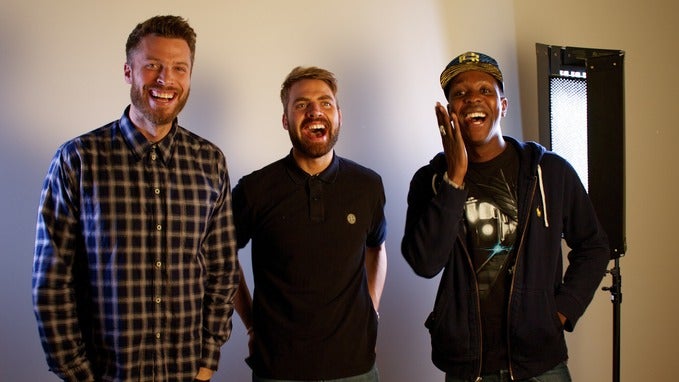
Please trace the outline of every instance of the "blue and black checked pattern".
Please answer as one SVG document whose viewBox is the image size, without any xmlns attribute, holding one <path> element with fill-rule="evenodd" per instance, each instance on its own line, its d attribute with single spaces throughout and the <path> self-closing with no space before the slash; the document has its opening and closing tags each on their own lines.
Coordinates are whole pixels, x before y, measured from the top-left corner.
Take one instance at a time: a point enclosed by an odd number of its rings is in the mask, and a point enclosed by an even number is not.
<svg viewBox="0 0 679 382">
<path fill-rule="evenodd" d="M 41 193 L 36 236 L 33 276 L 33 299 L 40 335 L 50 368 L 63 379 L 70 381 L 192 381 L 200 366 L 216 370 L 221 347 L 230 335 L 233 296 L 239 281 L 229 179 L 225 158 L 216 146 L 174 123 L 170 133 L 160 143 L 151 143 L 135 129 L 128 117 L 129 107 L 120 119 L 68 142 L 58 149 L 50 165 Z"/>
</svg>

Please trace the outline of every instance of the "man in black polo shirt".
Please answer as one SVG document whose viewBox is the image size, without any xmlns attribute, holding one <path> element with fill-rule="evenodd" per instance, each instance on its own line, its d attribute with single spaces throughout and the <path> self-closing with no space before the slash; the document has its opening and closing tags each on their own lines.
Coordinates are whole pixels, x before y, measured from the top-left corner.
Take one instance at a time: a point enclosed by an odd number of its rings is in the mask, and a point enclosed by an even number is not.
<svg viewBox="0 0 679 382">
<path fill-rule="evenodd" d="M 384 213 L 385 196 L 380 176 L 373 171 L 335 154 L 333 148 L 337 141 L 341 123 L 341 113 L 336 99 L 337 83 L 332 72 L 314 67 L 296 67 L 282 84 L 281 99 L 284 109 L 282 122 L 290 137 L 293 146 L 289 155 L 242 178 L 233 191 L 233 207 L 239 249 L 252 240 L 252 262 L 255 286 L 253 300 L 242 277 L 235 306 L 250 334 L 250 356 L 247 360 L 253 371 L 253 381 L 378 381 L 375 357 L 379 302 L 386 274 L 386 223 Z"/>
</svg>

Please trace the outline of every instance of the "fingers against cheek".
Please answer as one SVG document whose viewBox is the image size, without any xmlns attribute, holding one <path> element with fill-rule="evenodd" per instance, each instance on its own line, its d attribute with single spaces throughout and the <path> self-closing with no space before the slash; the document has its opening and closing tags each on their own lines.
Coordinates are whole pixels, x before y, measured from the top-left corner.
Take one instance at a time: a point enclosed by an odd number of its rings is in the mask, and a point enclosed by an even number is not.
<svg viewBox="0 0 679 382">
<path fill-rule="evenodd" d="M 449 122 L 447 114 L 441 104 L 438 101 L 435 107 L 435 111 L 437 119 L 439 131 L 443 140 L 448 134 L 450 129 L 445 125 L 449 125 Z"/>
<path fill-rule="evenodd" d="M 457 115 L 453 114 L 451 120 L 451 129 L 455 130 L 459 125 L 459 124 L 458 120 Z"/>
<path fill-rule="evenodd" d="M 446 121 L 447 114 L 444 109 L 440 103 L 437 103 L 435 110 L 436 115 L 438 124 L 441 125 L 445 125 Z"/>
</svg>

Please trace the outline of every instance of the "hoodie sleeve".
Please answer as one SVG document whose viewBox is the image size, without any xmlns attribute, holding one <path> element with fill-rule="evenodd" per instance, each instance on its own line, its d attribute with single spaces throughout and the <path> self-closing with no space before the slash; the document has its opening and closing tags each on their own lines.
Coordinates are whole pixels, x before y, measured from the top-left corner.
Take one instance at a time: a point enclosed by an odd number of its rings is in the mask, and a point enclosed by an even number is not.
<svg viewBox="0 0 679 382">
<path fill-rule="evenodd" d="M 584 313 L 605 274 L 610 257 L 608 239 L 599 222 L 592 204 L 587 193 L 571 165 L 567 165 L 564 180 L 565 192 L 563 222 L 563 236 L 570 250 L 568 254 L 568 265 L 565 271 L 562 284 L 556 297 L 558 310 L 568 318 L 565 329 L 569 331 L 573 330 L 577 321 Z"/>
<path fill-rule="evenodd" d="M 408 195 L 408 206 L 404 234 L 401 245 L 402 254 L 415 273 L 423 277 L 431 278 L 438 274 L 448 262 L 453 250 L 462 221 L 463 208 L 467 195 L 467 190 L 456 189 L 447 183 L 441 181 L 445 166 L 443 159 L 443 154 L 439 154 L 432 160 L 430 164 L 419 169 L 412 178 Z"/>
</svg>

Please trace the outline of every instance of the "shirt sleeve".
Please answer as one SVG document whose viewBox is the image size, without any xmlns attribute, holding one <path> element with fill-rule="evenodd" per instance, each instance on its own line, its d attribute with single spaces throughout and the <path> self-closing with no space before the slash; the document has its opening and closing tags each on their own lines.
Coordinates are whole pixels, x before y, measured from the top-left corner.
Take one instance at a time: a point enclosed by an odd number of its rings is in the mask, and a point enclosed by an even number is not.
<svg viewBox="0 0 679 382">
<path fill-rule="evenodd" d="M 220 357 L 220 348 L 230 337 L 232 325 L 231 319 L 233 312 L 233 299 L 239 283 L 239 270 L 237 262 L 237 254 L 234 223 L 231 206 L 231 198 L 230 183 L 225 161 L 223 157 L 219 160 L 222 179 L 221 195 L 215 206 L 214 213 L 211 219 L 202 249 L 207 266 L 206 287 L 203 308 L 203 357 L 201 366 L 216 371 Z"/>
<path fill-rule="evenodd" d="M 62 146 L 53 158 L 43 184 L 40 199 L 37 221 L 33 268 L 32 287 L 33 304 L 41 340 L 49 368 L 61 378 L 67 381 L 93 381 L 94 377 L 86 353 L 77 312 L 76 295 L 74 288 L 75 276 L 74 267 L 77 257 L 82 255 L 82 238 L 79 227 L 78 187 L 77 176 L 78 167 L 71 164 L 77 162 L 76 155 L 70 160 L 68 151 Z"/>
<path fill-rule="evenodd" d="M 244 190 L 246 186 L 246 181 L 243 179 L 234 187 L 232 195 L 232 208 L 237 234 L 237 247 L 241 249 L 246 246 L 250 238 L 250 234 L 251 230 L 249 222 L 246 194 Z"/>
<path fill-rule="evenodd" d="M 386 240 L 387 232 L 387 224 L 384 212 L 384 208 L 386 201 L 383 184 L 381 178 L 379 178 L 375 187 L 378 196 L 374 212 L 373 221 L 373 228 L 368 236 L 366 245 L 370 247 L 378 247 Z"/>
</svg>

